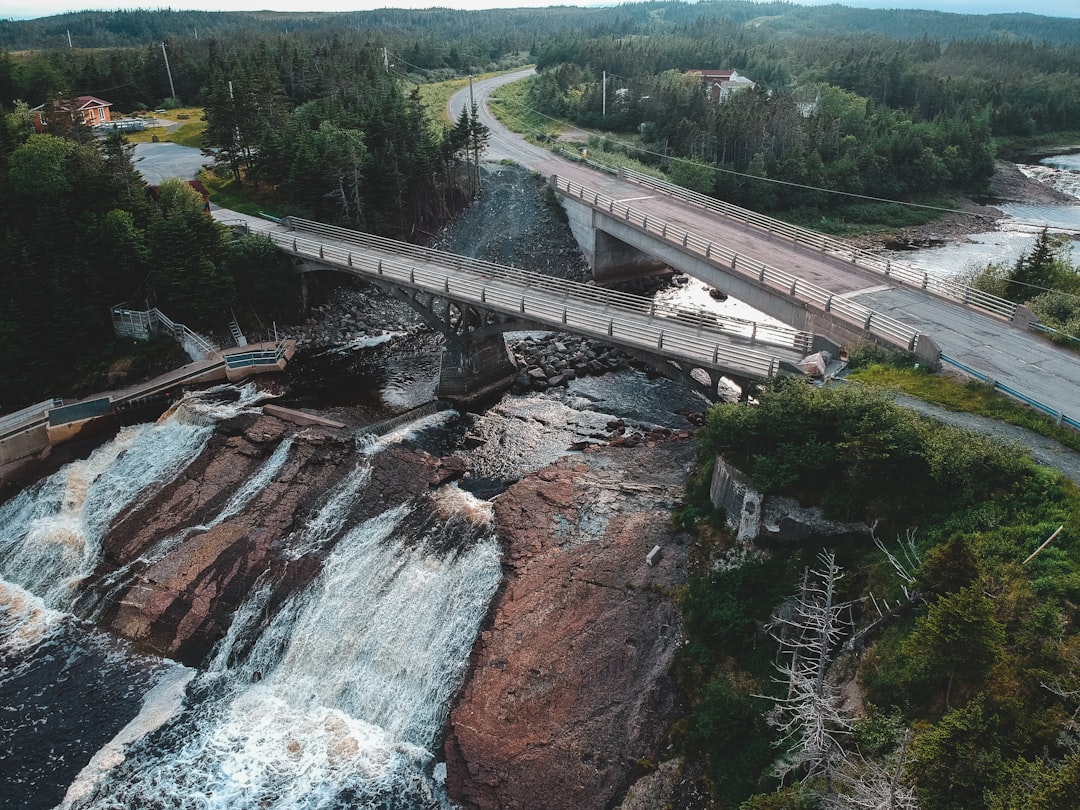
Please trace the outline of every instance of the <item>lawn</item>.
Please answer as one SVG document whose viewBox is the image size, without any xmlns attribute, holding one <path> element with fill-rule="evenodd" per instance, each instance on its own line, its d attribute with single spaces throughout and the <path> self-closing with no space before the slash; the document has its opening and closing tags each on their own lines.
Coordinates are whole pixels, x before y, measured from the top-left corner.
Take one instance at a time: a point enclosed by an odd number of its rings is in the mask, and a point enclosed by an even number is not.
<svg viewBox="0 0 1080 810">
<path fill-rule="evenodd" d="M 166 120 L 179 125 L 175 128 L 163 126 L 152 126 L 140 131 L 123 133 L 130 143 L 145 143 L 154 141 L 155 136 L 159 142 L 169 142 L 188 147 L 199 148 L 203 146 L 202 137 L 206 127 L 205 117 L 203 108 L 195 107 L 185 107 L 158 113 L 149 113 L 149 117 Z"/>
</svg>

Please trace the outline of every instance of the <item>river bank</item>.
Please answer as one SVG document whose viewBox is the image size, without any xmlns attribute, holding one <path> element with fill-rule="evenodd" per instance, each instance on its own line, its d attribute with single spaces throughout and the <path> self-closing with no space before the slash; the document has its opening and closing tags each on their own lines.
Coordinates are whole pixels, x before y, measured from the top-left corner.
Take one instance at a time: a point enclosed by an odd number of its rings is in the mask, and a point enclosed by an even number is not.
<svg viewBox="0 0 1080 810">
<path fill-rule="evenodd" d="M 901 251 L 940 246 L 964 241 L 971 235 L 993 231 L 1006 216 L 999 206 L 1012 203 L 1043 205 L 1076 204 L 1075 198 L 1025 174 L 1015 163 L 997 159 L 994 173 L 988 184 L 986 196 L 957 196 L 952 200 L 957 210 L 925 224 L 906 227 L 890 234 L 872 234 L 848 240 L 867 250 Z"/>
</svg>

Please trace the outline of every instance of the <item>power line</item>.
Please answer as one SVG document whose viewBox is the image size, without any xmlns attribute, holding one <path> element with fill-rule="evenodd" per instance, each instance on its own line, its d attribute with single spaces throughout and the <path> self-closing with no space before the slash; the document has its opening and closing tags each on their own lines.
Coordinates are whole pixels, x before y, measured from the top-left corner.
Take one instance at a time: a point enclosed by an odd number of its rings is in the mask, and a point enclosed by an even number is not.
<svg viewBox="0 0 1080 810">
<path fill-rule="evenodd" d="M 885 203 L 953 214 L 960 214 L 977 217 L 979 214 L 964 211 L 960 209 L 896 200 L 834 189 L 830 189 L 773 178 L 763 177 L 713 165 L 709 166 L 675 156 L 666 155 L 638 145 L 592 131 L 534 109 L 516 99 L 496 98 L 494 100 L 515 104 L 527 112 L 551 120 L 562 127 L 580 129 L 590 135 L 607 140 L 624 148 L 648 155 L 652 155 L 668 161 L 676 161 L 711 169 L 715 172 L 801 189 L 845 196 L 852 198 Z"/>
</svg>

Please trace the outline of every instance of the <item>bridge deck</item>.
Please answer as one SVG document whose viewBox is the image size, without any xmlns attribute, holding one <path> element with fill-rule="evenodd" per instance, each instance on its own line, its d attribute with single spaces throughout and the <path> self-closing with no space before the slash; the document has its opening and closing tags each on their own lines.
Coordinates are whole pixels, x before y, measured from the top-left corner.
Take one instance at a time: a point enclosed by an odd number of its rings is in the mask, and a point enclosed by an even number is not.
<svg viewBox="0 0 1080 810">
<path fill-rule="evenodd" d="M 702 313 L 660 308 L 649 299 L 436 251 L 302 220 L 293 221 L 301 231 L 221 209 L 214 214 L 222 222 L 244 221 L 251 230 L 267 235 L 281 249 L 307 261 L 313 261 L 364 277 L 475 305 L 543 327 L 580 334 L 673 360 L 683 366 L 711 369 L 746 378 L 766 378 L 779 373 L 781 361 L 796 363 L 809 353 L 812 335 L 748 322 L 723 321 Z"/>
<path fill-rule="evenodd" d="M 1045 410 L 1077 419 L 1080 404 L 1080 357 L 1041 339 L 1004 318 L 889 279 L 839 259 L 780 238 L 768 239 L 755 230 L 680 200 L 658 193 L 643 193 L 639 186 L 563 162 L 558 165 L 564 176 L 577 175 L 605 189 L 607 194 L 632 204 L 636 213 L 658 220 L 671 215 L 688 231 L 705 235 L 716 244 L 748 252 L 753 258 L 801 278 L 816 278 L 815 284 L 833 292 L 845 289 L 844 298 L 851 303 L 862 305 L 911 329 L 930 336 L 946 358 L 955 360 L 998 382 Z M 743 232 L 741 238 L 726 242 L 733 230 Z"/>
</svg>

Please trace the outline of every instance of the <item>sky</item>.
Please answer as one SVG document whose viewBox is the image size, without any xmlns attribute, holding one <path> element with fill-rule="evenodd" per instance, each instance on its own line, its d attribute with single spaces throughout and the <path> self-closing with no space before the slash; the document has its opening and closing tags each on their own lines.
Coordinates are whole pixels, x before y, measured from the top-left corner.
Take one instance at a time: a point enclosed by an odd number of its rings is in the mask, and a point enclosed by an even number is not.
<svg viewBox="0 0 1080 810">
<path fill-rule="evenodd" d="M 88 9 L 113 10 L 120 8 L 171 8 L 176 10 L 191 9 L 215 11 L 262 10 L 285 11 L 360 11 L 381 8 L 429 8 L 434 6 L 462 9 L 542 7 L 557 5 L 608 5 L 620 0 L 604 3 L 597 0 L 174 0 L 170 2 L 158 0 L 48 0 L 0 0 L 0 19 L 26 19 Z M 1034 0 L 1021 4 L 1013 0 L 796 0 L 807 5 L 817 5 L 835 2 L 855 7 L 874 8 L 922 8 L 961 13 L 1012 13 L 1017 11 L 1061 17 L 1080 17 L 1080 3 L 1075 0 Z"/>
</svg>

